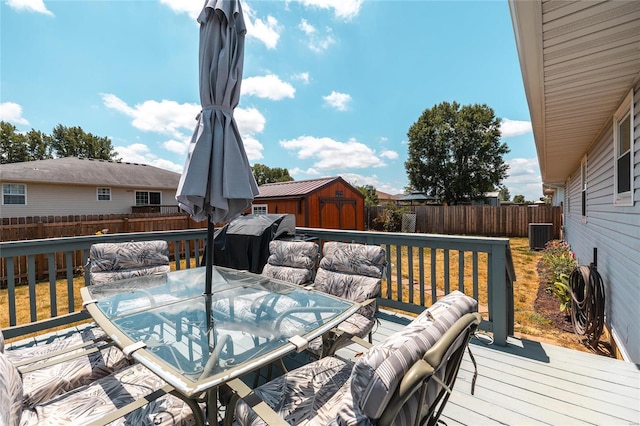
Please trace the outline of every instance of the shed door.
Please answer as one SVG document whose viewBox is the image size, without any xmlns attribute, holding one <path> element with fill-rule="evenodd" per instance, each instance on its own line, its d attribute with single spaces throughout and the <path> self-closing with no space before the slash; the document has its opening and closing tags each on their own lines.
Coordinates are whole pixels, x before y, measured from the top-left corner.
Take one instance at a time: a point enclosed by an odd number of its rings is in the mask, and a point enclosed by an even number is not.
<svg viewBox="0 0 640 426">
<path fill-rule="evenodd" d="M 328 199 L 320 199 L 320 227 L 327 229 L 337 229 L 352 230 L 356 229 L 356 199 Z"/>
</svg>

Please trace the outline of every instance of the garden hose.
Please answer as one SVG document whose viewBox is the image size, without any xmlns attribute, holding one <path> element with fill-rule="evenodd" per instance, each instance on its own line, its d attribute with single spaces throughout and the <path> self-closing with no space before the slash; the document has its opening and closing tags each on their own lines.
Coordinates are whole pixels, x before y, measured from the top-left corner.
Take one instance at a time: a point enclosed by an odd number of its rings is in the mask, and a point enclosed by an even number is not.
<svg viewBox="0 0 640 426">
<path fill-rule="evenodd" d="M 581 265 L 576 267 L 572 272 L 569 278 L 569 284 L 571 288 L 572 297 L 571 312 L 571 319 L 575 332 L 579 338 L 583 339 L 584 343 L 594 349 L 596 349 L 604 327 L 604 319 L 605 297 L 603 281 L 594 264 L 589 265 L 591 266 Z"/>
</svg>

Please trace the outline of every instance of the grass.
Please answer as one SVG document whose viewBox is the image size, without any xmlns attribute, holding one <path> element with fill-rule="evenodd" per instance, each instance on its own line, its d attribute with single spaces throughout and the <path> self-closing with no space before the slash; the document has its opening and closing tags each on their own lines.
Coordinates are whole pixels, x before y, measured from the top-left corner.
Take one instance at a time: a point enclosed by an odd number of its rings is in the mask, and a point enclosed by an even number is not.
<svg viewBox="0 0 640 426">
<path fill-rule="evenodd" d="M 573 334 L 564 332 L 556 328 L 551 321 L 535 312 L 534 306 L 540 282 L 537 271 L 537 264 L 543 254 L 530 251 L 527 238 L 511 238 L 510 242 L 517 280 L 514 285 L 514 327 L 516 334 L 536 340 L 541 340 L 576 349 L 584 349 Z M 28 286 L 20 286 L 16 288 L 17 312 L 17 324 L 31 323 Z M 37 319 L 50 318 L 50 303 L 49 282 L 36 283 Z M 478 299 L 481 304 L 487 304 L 487 277 L 485 264 L 487 256 L 481 253 L 478 257 L 479 271 Z M 458 252 L 451 250 L 449 254 L 449 264 L 450 290 L 459 289 Z M 472 284 L 473 266 L 471 254 L 466 252 L 464 260 L 463 285 L 466 294 L 473 294 Z M 57 281 L 57 300 L 58 314 L 66 314 L 68 301 L 66 279 Z M 0 295 L 0 328 L 9 327 L 7 289 L 2 289 Z M 438 249 L 436 261 L 437 269 L 436 279 L 439 291 L 444 291 L 443 251 Z M 75 277 L 74 282 L 74 303 L 76 310 L 80 310 L 82 304 L 80 289 L 84 284 L 84 277 Z M 424 254 L 424 275 L 430 279 L 430 269 L 431 255 L 427 249 Z M 419 278 L 419 259 L 417 250 L 413 250 L 413 259 L 414 281 Z M 408 274 L 403 279 L 401 288 L 403 300 L 408 300 Z M 402 254 L 403 271 L 409 271 L 409 256 L 405 247 Z M 393 298 L 397 298 L 398 287 L 394 276 L 391 284 Z M 395 249 L 392 249 L 391 256 L 392 262 L 396 261 Z M 383 295 L 387 290 L 386 285 L 383 285 Z M 171 264 L 171 269 L 175 270 L 175 264 Z M 430 294 L 425 297 L 430 301 Z M 182 270 L 186 266 L 183 261 Z M 195 266 L 194 259 L 191 266 Z M 417 297 L 416 290 L 413 297 Z"/>
</svg>

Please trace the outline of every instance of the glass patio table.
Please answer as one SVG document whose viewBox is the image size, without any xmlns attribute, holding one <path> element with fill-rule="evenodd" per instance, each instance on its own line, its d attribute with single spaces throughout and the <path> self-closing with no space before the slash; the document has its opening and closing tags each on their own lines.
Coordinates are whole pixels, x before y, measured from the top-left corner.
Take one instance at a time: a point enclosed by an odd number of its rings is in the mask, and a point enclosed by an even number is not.
<svg viewBox="0 0 640 426">
<path fill-rule="evenodd" d="M 281 359 L 291 353 L 304 350 L 308 342 L 323 335 L 358 310 L 359 304 L 306 288 L 248 272 L 213 266 L 212 295 L 204 295 L 205 281 L 205 266 L 162 274 L 137 277 L 100 285 L 89 286 L 81 289 L 83 304 L 96 322 L 126 355 L 141 363 L 168 383 L 185 398 L 198 399 L 207 391 L 210 425 L 217 415 L 216 397 L 219 386 Z"/>
</svg>

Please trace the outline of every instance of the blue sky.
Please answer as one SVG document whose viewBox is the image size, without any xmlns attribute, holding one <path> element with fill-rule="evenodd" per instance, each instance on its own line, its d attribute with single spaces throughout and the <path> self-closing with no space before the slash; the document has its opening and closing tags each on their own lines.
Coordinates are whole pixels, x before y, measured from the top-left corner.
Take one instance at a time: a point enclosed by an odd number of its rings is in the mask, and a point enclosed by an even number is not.
<svg viewBox="0 0 640 426">
<path fill-rule="evenodd" d="M 463 104 L 486 103 L 502 120 L 503 140 L 512 150 L 505 158 L 511 167 L 505 183 L 513 196 L 521 193 L 530 201 L 542 196 L 540 175 L 507 1 L 502 1 L 248 0 L 242 2 L 247 29 L 241 101 L 235 114 L 250 162 L 287 168 L 296 180 L 339 175 L 355 185 L 370 184 L 387 193 L 402 193 L 408 182 L 404 166 L 407 156 L 407 131 L 425 109 L 447 100 Z M 50 134 L 56 125 L 81 126 L 86 132 L 109 137 L 123 161 L 150 164 L 181 173 L 199 108 L 197 54 L 199 29 L 196 18 L 202 8 L 202 0 L 115 0 L 105 1 L 1 0 L 0 119 L 13 123 L 22 132 L 33 128 Z"/>
</svg>

